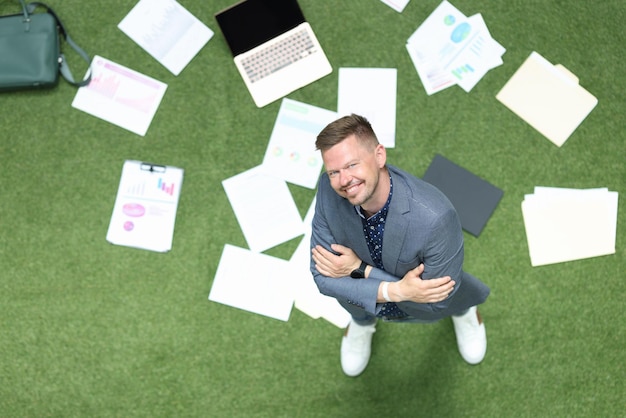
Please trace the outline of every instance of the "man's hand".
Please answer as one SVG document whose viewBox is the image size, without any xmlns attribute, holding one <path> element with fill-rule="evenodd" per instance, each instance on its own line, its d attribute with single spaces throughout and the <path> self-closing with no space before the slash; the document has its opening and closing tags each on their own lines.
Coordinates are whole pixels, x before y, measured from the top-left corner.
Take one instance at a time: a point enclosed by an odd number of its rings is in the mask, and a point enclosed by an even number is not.
<svg viewBox="0 0 626 418">
<path fill-rule="evenodd" d="M 335 253 L 327 250 L 319 245 L 312 249 L 312 257 L 315 263 L 315 267 L 322 275 L 333 278 L 337 278 L 349 276 L 352 271 L 360 266 L 361 261 L 357 255 L 349 248 L 338 244 L 332 244 L 331 248 Z"/>
<path fill-rule="evenodd" d="M 395 302 L 404 301 L 410 301 L 418 303 L 432 303 L 439 302 L 446 299 L 453 290 L 455 283 L 449 276 L 426 280 L 420 279 L 424 269 L 423 263 L 406 273 L 400 281 L 389 283 L 388 292 L 391 300 Z"/>
</svg>

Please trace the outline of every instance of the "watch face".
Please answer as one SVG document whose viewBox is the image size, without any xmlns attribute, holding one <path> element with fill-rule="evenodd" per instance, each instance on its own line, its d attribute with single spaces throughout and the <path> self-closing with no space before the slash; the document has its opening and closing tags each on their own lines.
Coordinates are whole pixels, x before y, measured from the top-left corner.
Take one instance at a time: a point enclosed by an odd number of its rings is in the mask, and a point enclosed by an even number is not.
<svg viewBox="0 0 626 418">
<path fill-rule="evenodd" d="M 364 278 L 364 271 L 363 271 L 360 269 L 356 269 L 352 271 L 350 275 L 353 278 Z"/>
</svg>

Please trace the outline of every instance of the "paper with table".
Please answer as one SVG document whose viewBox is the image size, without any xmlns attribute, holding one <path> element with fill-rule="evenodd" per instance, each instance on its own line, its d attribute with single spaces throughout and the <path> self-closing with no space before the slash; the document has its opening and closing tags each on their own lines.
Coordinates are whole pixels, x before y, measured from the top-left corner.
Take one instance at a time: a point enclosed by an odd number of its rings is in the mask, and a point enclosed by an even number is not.
<svg viewBox="0 0 626 418">
<path fill-rule="evenodd" d="M 145 50 L 159 62 L 175 75 L 179 74 L 213 36 L 214 32 L 200 21 L 175 0 L 140 0 L 118 25 L 118 28 Z"/>
<path fill-rule="evenodd" d="M 397 84 L 397 69 L 393 68 L 340 68 L 338 79 L 338 97 L 337 112 L 340 117 L 354 113 L 365 116 L 371 124 L 380 143 L 389 148 L 395 147 L 396 112 Z"/>
<path fill-rule="evenodd" d="M 166 84 L 102 57 L 95 56 L 91 65 L 92 77 L 91 82 L 86 86 L 79 88 L 72 103 L 73 107 L 142 136 L 145 135 L 165 93 L 167 88 Z"/>
<path fill-rule="evenodd" d="M 161 252 L 169 251 L 172 247 L 174 228 L 178 204 L 183 178 L 183 169 L 175 167 L 155 164 L 132 160 L 126 160 L 123 165 L 121 178 L 106 239 L 113 244 Z"/>
<path fill-rule="evenodd" d="M 575 130 L 596 106 L 598 101 L 593 95 L 579 85 L 577 78 L 563 66 L 552 64 L 534 50 L 521 66 L 503 87 L 496 96 L 499 101 L 556 145 L 561 147 Z"/>
<path fill-rule="evenodd" d="M 476 14 L 468 18 L 460 11 L 447 1 L 443 1 L 407 40 L 406 48 L 422 82 L 427 94 L 430 95 L 457 84 L 468 93 L 488 71 L 502 64 L 502 55 L 506 52 L 505 48 L 492 38 L 481 14 Z"/>
<path fill-rule="evenodd" d="M 544 187 L 536 187 L 533 194 L 526 195 L 521 207 L 523 216 L 532 266 L 538 266 L 612 254 L 615 253 L 616 235 L 618 212 L 618 193 L 605 188 L 589 189 L 575 189 Z"/>
</svg>

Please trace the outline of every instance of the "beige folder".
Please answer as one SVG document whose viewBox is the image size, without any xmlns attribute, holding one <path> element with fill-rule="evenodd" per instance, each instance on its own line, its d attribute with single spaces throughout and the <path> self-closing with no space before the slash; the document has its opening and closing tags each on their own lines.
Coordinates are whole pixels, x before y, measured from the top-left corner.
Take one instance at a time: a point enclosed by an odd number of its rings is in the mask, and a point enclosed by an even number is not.
<svg viewBox="0 0 626 418">
<path fill-rule="evenodd" d="M 499 101 L 555 144 L 560 147 L 589 114 L 597 104 L 597 99 L 586 90 L 579 85 L 577 77 L 561 65 L 553 65 L 535 51 L 531 54 L 496 96 Z"/>
</svg>

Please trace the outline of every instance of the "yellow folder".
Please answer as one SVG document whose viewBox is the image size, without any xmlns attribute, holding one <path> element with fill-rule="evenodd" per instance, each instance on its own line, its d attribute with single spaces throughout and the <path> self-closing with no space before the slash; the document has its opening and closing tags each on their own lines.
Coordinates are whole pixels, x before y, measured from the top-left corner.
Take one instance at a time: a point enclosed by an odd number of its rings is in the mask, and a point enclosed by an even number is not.
<svg viewBox="0 0 626 418">
<path fill-rule="evenodd" d="M 536 52 L 532 53 L 504 86 L 496 96 L 498 100 L 556 145 L 560 147 L 589 114 L 597 104 L 597 99 L 590 93 L 579 85 L 577 77 L 561 65 L 554 65 Z"/>
</svg>

